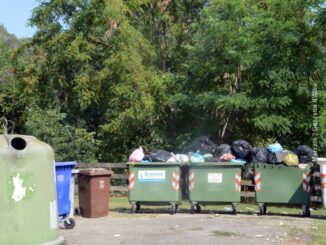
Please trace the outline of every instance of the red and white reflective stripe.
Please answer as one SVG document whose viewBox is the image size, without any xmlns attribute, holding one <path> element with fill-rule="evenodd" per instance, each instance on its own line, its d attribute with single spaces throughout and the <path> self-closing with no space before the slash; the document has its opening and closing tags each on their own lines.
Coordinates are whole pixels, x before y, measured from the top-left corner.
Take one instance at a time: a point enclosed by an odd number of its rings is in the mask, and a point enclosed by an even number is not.
<svg viewBox="0 0 326 245">
<path fill-rule="evenodd" d="M 255 188 L 256 192 L 260 192 L 261 190 L 261 175 L 258 171 L 257 173 L 256 171 L 254 179 L 255 181 Z"/>
<path fill-rule="evenodd" d="M 131 171 L 128 175 L 128 179 L 129 183 L 128 188 L 129 186 L 129 190 L 133 190 L 134 188 L 135 179 L 133 171 L 132 173 Z"/>
<path fill-rule="evenodd" d="M 195 176 L 194 172 L 189 172 L 188 178 L 189 186 L 189 191 L 192 191 L 194 189 L 195 183 Z"/>
<path fill-rule="evenodd" d="M 321 180 L 321 185 L 322 189 L 326 189 L 326 174 L 320 174 Z"/>
<path fill-rule="evenodd" d="M 178 191 L 180 187 L 180 173 L 178 170 L 177 172 L 173 172 L 172 177 L 172 186 L 174 191 Z"/>
<path fill-rule="evenodd" d="M 303 176 L 303 191 L 306 192 L 310 192 L 310 178 L 311 174 L 309 173 L 305 173 L 304 171 Z"/>
<path fill-rule="evenodd" d="M 241 174 L 237 173 L 236 173 L 234 178 L 235 184 L 235 190 L 236 192 L 240 192 L 241 190 Z"/>
</svg>

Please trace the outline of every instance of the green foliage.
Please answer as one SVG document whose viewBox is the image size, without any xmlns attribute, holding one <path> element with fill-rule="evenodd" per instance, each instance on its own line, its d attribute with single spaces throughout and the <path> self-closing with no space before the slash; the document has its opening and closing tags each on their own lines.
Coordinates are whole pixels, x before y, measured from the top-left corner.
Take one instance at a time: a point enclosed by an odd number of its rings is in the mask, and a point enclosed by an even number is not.
<svg viewBox="0 0 326 245">
<path fill-rule="evenodd" d="M 87 132 L 84 128 L 72 127 L 66 123 L 65 124 L 66 114 L 60 113 L 58 109 L 53 109 L 43 110 L 34 107 L 26 110 L 26 121 L 25 125 L 26 129 L 26 133 L 32 135 L 49 144 L 54 148 L 56 161 L 65 161 L 74 160 L 82 162 L 92 162 L 96 161 L 96 154 L 99 143 L 99 141 L 94 139 L 95 133 L 93 132 Z"/>
</svg>

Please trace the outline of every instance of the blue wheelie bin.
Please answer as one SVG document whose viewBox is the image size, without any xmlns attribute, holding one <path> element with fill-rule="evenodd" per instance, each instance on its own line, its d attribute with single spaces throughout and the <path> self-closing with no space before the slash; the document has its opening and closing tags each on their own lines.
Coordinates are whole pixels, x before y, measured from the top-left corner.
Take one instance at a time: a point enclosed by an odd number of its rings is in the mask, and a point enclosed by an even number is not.
<svg viewBox="0 0 326 245">
<path fill-rule="evenodd" d="M 73 168 L 78 164 L 74 161 L 70 162 L 56 162 L 55 167 L 56 165 L 56 179 L 57 197 L 58 209 L 59 223 L 64 225 L 65 229 L 73 229 L 75 225 L 75 221 L 72 216 L 71 213 L 73 203 L 74 191 L 74 187 L 71 183 L 74 176 L 72 173 Z"/>
</svg>

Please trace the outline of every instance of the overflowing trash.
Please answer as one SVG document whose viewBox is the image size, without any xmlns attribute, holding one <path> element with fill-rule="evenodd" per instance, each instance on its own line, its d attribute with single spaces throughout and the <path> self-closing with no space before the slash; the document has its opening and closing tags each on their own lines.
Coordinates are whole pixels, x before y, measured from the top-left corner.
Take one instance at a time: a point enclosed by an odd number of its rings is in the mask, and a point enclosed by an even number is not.
<svg viewBox="0 0 326 245">
<path fill-rule="evenodd" d="M 141 146 L 139 147 L 133 151 L 129 158 L 129 161 L 132 162 L 138 162 L 142 161 L 144 157 L 144 153 L 142 148 Z"/>
<path fill-rule="evenodd" d="M 200 153 L 196 152 L 197 153 L 192 153 L 190 157 L 190 162 L 194 163 L 198 163 L 205 162 L 205 159 Z"/>
<path fill-rule="evenodd" d="M 296 150 L 296 154 L 297 154 L 299 158 L 299 162 L 302 163 L 308 163 L 312 161 L 313 157 L 317 157 L 314 152 L 309 146 L 305 145 L 299 145 L 297 149 Z"/>
<path fill-rule="evenodd" d="M 164 150 L 156 150 L 156 151 L 148 153 L 148 155 L 147 153 L 148 159 L 145 159 L 150 161 L 153 162 L 167 162 L 172 156 L 173 155 L 169 152 Z"/>
<path fill-rule="evenodd" d="M 247 141 L 243 140 L 237 140 L 232 143 L 231 148 L 232 154 L 237 158 L 246 160 L 250 160 L 250 158 L 252 154 L 252 147 Z"/>
<path fill-rule="evenodd" d="M 189 162 L 189 156 L 188 156 L 184 154 L 177 154 L 171 153 L 172 157 L 167 160 L 167 162 L 178 162 L 185 163 Z"/>
<path fill-rule="evenodd" d="M 267 145 L 269 146 L 267 147 L 268 151 L 273 152 L 281 152 L 283 151 L 283 147 L 278 143 L 274 143 L 274 144 Z"/>
<path fill-rule="evenodd" d="M 266 148 L 254 147 L 252 151 L 252 162 L 255 163 L 267 163 L 268 155 L 268 150 Z"/>
<path fill-rule="evenodd" d="M 277 142 L 267 145 L 266 148 L 262 147 L 253 147 L 248 141 L 240 139 L 234 141 L 230 144 L 225 144 L 217 145 L 205 135 L 200 137 L 196 138 L 191 142 L 178 154 L 161 149 L 145 153 L 144 152 L 141 146 L 133 151 L 129 158 L 129 162 L 173 162 L 198 164 L 206 162 L 228 162 L 240 164 L 253 163 L 257 164 L 258 163 L 275 164 L 286 167 L 297 167 L 304 168 L 305 165 L 310 162 L 316 157 L 314 152 L 308 145 L 301 145 L 293 152 L 285 149 L 281 144 Z"/>
<path fill-rule="evenodd" d="M 298 166 L 299 164 L 299 160 L 297 155 L 293 153 L 289 153 L 284 157 L 283 161 L 285 165 L 286 164 L 288 166 Z"/>
<path fill-rule="evenodd" d="M 188 154 L 190 152 L 199 152 L 202 154 L 210 153 L 214 155 L 216 155 L 217 151 L 217 145 L 206 136 L 201 136 L 192 141 L 189 145 L 184 148 L 183 152 L 184 154 Z"/>
</svg>

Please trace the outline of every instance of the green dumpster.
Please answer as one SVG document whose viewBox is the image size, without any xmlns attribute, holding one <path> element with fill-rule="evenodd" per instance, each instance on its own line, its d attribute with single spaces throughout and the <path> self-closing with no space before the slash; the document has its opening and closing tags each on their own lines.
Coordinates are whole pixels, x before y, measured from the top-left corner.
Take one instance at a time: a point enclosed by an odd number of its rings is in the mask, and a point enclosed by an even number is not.
<svg viewBox="0 0 326 245">
<path fill-rule="evenodd" d="M 180 180 L 181 172 L 179 163 L 171 163 L 163 162 L 161 163 L 128 163 L 129 171 L 128 180 L 129 178 L 128 195 L 129 201 L 132 206 L 131 209 L 131 213 L 137 213 L 140 209 L 141 205 L 148 205 L 152 206 L 163 205 L 171 205 L 170 214 L 175 214 L 177 210 L 178 206 L 181 202 L 181 193 Z"/>
<path fill-rule="evenodd" d="M 241 176 L 242 164 L 230 163 L 207 163 L 189 164 L 188 177 L 189 199 L 191 206 L 190 213 L 201 212 L 201 205 L 231 204 L 232 204 L 232 211 L 235 215 L 237 212 L 237 204 L 240 203 L 241 185 Z"/>
<path fill-rule="evenodd" d="M 310 216 L 310 178 L 312 169 L 310 164 L 304 170 L 297 167 L 286 167 L 278 165 L 266 164 L 261 163 L 254 165 L 256 200 L 259 207 L 259 212 L 261 215 L 266 214 L 267 208 L 267 204 L 272 204 L 301 205 L 303 209 L 303 216 Z"/>
<path fill-rule="evenodd" d="M 29 244 L 33 245 L 38 244 L 64 244 L 63 238 L 59 236 L 58 229 L 58 219 L 55 183 L 55 173 L 54 154 L 52 148 L 48 145 L 31 136 L 17 135 L 1 135 L 0 138 L 0 228 L 0 244 Z"/>
</svg>

